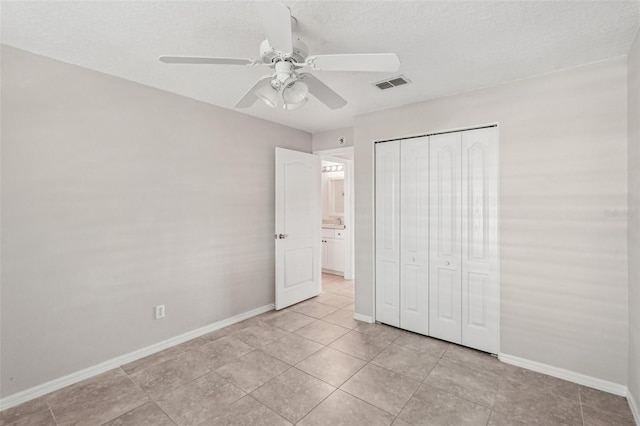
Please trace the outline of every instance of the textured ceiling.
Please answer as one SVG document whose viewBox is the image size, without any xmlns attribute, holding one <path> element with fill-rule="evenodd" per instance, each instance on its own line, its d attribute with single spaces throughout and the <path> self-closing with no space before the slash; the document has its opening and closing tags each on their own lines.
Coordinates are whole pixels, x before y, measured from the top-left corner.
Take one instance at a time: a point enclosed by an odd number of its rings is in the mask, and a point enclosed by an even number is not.
<svg viewBox="0 0 640 426">
<path fill-rule="evenodd" d="M 276 111 L 259 102 L 241 112 L 312 132 L 350 126 L 355 115 L 559 70 L 626 54 L 639 24 L 639 1 L 572 2 L 561 1 L 449 2 L 395 1 L 391 2 L 327 1 L 285 1 L 298 21 L 296 35 L 306 43 L 312 54 L 396 52 L 402 63 L 399 73 L 313 72 L 349 101 L 346 107 L 333 112 L 314 99 L 296 111 Z M 232 108 L 235 103 L 265 70 L 261 68 L 196 65 L 167 65 L 156 61 L 159 55 L 205 55 L 256 58 L 263 33 L 254 4 L 249 1 L 80 1 L 2 1 L 1 6 L 1 41 L 5 44 L 228 108 Z M 401 73 L 411 80 L 412 84 L 384 91 L 372 87 L 372 83 Z"/>
</svg>

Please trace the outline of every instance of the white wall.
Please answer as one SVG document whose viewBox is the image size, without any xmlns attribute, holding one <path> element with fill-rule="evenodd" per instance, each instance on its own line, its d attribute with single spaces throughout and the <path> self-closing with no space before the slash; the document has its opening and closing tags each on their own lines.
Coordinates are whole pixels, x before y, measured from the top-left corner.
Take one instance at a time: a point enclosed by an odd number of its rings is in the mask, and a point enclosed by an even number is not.
<svg viewBox="0 0 640 426">
<path fill-rule="evenodd" d="M 355 119 L 356 229 L 356 312 L 365 315 L 373 314 L 374 239 L 373 200 L 373 141 L 398 137 L 499 122 L 500 166 L 501 334 L 501 352 L 625 385 L 627 378 L 628 310 L 626 220 L 623 214 L 612 217 L 605 215 L 606 210 L 625 210 L 627 205 L 626 108 L 626 57 L 498 86 L 359 116 Z"/>
<path fill-rule="evenodd" d="M 313 152 L 324 150 L 353 146 L 353 127 L 336 129 L 323 132 L 317 132 L 312 135 L 312 148 Z M 344 139 L 344 143 L 340 144 L 339 140 L 342 136 Z"/>
<path fill-rule="evenodd" d="M 629 209 L 628 224 L 629 281 L 629 375 L 628 386 L 631 397 L 635 402 L 637 409 L 640 409 L 640 370 L 640 31 L 636 36 L 628 57 L 628 195 L 628 205 Z"/>
<path fill-rule="evenodd" d="M 131 351 L 274 301 L 274 148 L 278 146 L 310 152 L 311 134 L 8 47 L 2 47 L 2 207 L 1 396 L 5 396 Z M 165 303 L 167 318 L 153 321 L 152 307 Z"/>
</svg>

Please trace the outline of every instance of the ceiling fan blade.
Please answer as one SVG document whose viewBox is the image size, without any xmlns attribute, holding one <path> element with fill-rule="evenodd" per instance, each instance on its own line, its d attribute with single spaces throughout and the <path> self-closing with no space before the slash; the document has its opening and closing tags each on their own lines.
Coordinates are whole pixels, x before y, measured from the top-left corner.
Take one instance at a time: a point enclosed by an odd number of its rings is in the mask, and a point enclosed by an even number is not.
<svg viewBox="0 0 640 426">
<path fill-rule="evenodd" d="M 256 1 L 255 3 L 263 25 L 268 42 L 274 49 L 284 53 L 293 53 L 292 31 L 291 27 L 292 23 L 290 10 L 287 6 L 281 3 L 268 1 Z"/>
<path fill-rule="evenodd" d="M 240 100 L 236 103 L 235 108 L 247 108 L 253 105 L 258 99 L 255 93 L 257 90 L 269 84 L 269 81 L 274 77 L 268 75 L 259 79 L 246 93 Z"/>
<path fill-rule="evenodd" d="M 317 55 L 308 57 L 306 61 L 306 65 L 315 70 L 332 71 L 352 71 L 375 72 L 394 72 L 398 70 L 400 66 L 400 62 L 397 54 L 347 54 Z"/>
<path fill-rule="evenodd" d="M 348 102 L 312 74 L 308 73 L 300 73 L 299 75 L 303 82 L 307 84 L 310 94 L 311 94 L 324 104 L 331 109 L 338 109 L 346 105 Z"/>
<path fill-rule="evenodd" d="M 159 60 L 164 63 L 179 64 L 206 64 L 229 65 L 250 65 L 254 63 L 254 61 L 250 59 L 236 58 L 227 58 L 205 57 L 195 57 L 173 56 L 160 56 Z"/>
</svg>

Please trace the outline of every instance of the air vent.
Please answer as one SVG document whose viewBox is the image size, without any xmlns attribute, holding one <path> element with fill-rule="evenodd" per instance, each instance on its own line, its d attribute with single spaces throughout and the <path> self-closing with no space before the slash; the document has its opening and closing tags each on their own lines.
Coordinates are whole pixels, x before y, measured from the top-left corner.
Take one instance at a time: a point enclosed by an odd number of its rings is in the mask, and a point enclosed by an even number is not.
<svg viewBox="0 0 640 426">
<path fill-rule="evenodd" d="M 387 89 L 394 87 L 390 82 L 384 81 L 385 82 L 376 83 L 375 86 L 382 90 Z"/>
<path fill-rule="evenodd" d="M 380 82 L 374 83 L 375 86 L 382 90 L 384 90 L 392 88 L 398 86 L 407 84 L 411 82 L 410 80 L 401 75 L 401 76 L 394 77 Z"/>
</svg>

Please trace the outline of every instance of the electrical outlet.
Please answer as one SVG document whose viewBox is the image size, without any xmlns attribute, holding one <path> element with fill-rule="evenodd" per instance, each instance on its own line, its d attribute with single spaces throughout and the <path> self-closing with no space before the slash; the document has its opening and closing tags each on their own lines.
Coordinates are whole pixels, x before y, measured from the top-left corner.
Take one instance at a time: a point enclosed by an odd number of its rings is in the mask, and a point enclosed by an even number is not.
<svg viewBox="0 0 640 426">
<path fill-rule="evenodd" d="M 155 319 L 160 319 L 165 317 L 165 306 L 163 305 L 159 305 L 155 307 Z"/>
</svg>

